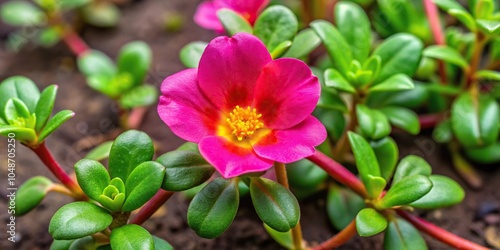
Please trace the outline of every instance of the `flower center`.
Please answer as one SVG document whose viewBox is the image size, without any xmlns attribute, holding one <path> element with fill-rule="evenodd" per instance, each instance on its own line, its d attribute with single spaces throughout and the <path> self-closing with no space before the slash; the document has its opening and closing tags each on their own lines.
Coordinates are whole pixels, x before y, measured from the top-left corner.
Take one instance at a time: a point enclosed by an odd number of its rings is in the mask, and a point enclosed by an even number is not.
<svg viewBox="0 0 500 250">
<path fill-rule="evenodd" d="M 240 107 L 241 106 L 236 106 L 230 114 L 229 112 L 229 116 L 226 120 L 230 127 L 234 136 L 240 141 L 247 138 L 252 135 L 253 135 L 256 130 L 263 127 L 265 125 L 258 120 L 263 114 L 258 114 L 256 109 L 249 106 L 245 109 Z"/>
</svg>

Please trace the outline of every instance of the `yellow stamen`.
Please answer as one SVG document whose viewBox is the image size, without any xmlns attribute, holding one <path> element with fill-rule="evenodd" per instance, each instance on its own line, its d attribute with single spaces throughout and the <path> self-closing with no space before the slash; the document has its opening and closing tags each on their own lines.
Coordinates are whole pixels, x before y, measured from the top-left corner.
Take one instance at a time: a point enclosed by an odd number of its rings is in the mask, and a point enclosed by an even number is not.
<svg viewBox="0 0 500 250">
<path fill-rule="evenodd" d="M 263 128 L 264 124 L 258 120 L 263 114 L 258 114 L 256 109 L 248 106 L 246 109 L 239 107 L 241 106 L 236 106 L 230 114 L 229 112 L 229 116 L 226 120 L 229 125 L 230 129 L 232 130 L 232 134 L 240 141 L 247 138 L 255 133 L 256 129 Z"/>
</svg>

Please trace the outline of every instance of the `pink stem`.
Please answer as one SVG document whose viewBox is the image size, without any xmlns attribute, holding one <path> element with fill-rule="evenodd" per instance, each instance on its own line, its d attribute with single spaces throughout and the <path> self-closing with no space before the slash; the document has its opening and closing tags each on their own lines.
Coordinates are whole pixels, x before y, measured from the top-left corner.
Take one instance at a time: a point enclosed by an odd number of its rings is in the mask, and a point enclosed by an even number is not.
<svg viewBox="0 0 500 250">
<path fill-rule="evenodd" d="M 129 129 L 138 129 L 140 126 L 148 110 L 147 107 L 138 107 L 131 110 L 129 115 L 127 124 Z"/>
<path fill-rule="evenodd" d="M 432 0 L 423 0 L 424 6 L 430 26 L 434 37 L 435 43 L 438 45 L 446 45 L 445 39 L 441 25 L 440 21 L 437 7 Z M 445 65 L 443 61 L 439 60 L 438 63 L 439 71 L 442 84 L 447 83 L 446 70 Z"/>
<path fill-rule="evenodd" d="M 437 114 L 429 114 L 419 115 L 419 117 L 418 117 L 421 129 L 433 128 L 434 127 L 443 119 L 443 114 L 439 113 L 435 113 Z"/>
<path fill-rule="evenodd" d="M 71 29 L 67 29 L 64 35 L 63 36 L 63 40 L 73 53 L 77 56 L 79 56 L 85 52 L 89 50 L 89 48 L 87 44 L 82 40 L 80 36 Z"/>
<path fill-rule="evenodd" d="M 40 159 L 62 184 L 68 188 L 71 192 L 75 194 L 83 200 L 87 199 L 80 188 L 78 184 L 67 174 L 57 162 L 52 155 L 43 142 L 35 147 L 30 147 L 37 155 Z"/>
<path fill-rule="evenodd" d="M 134 217 L 130 220 L 130 224 L 135 224 L 140 225 L 143 223 L 153 215 L 174 193 L 174 192 L 167 191 L 162 189 L 160 189 L 153 197 L 152 199 L 148 201 Z"/>
<path fill-rule="evenodd" d="M 475 243 L 462 238 L 447 231 L 423 219 L 413 215 L 405 211 L 401 210 L 397 210 L 397 213 L 411 223 L 418 229 L 423 232 L 448 245 L 457 249 L 480 250 L 487 250 L 488 248 L 482 246 Z"/>
<path fill-rule="evenodd" d="M 319 166 L 329 174 L 329 175 L 342 184 L 350 188 L 357 193 L 363 197 L 367 197 L 367 192 L 362 182 L 352 173 L 343 166 L 337 162 L 325 155 L 319 151 L 316 151 L 313 155 L 306 158 Z"/>
</svg>

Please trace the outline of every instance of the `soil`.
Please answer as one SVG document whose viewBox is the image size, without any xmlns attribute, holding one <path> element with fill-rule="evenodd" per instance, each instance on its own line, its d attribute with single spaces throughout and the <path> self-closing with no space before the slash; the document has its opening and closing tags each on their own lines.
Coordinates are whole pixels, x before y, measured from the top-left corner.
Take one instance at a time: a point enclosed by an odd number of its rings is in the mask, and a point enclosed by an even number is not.
<svg viewBox="0 0 500 250">
<path fill-rule="evenodd" d="M 95 139 L 105 138 L 118 124 L 116 107 L 109 99 L 86 86 L 85 79 L 75 68 L 75 58 L 63 43 L 47 49 L 29 45 L 16 53 L 5 50 L 6 35 L 13 30 L 0 23 L 0 80 L 15 75 L 23 75 L 35 80 L 40 89 L 52 84 L 60 85 L 55 110 L 69 109 L 76 112 L 76 116 L 68 121 L 64 126 L 47 139 L 47 145 L 67 171 L 87 152 L 78 141 L 83 138 L 91 138 L 83 144 L 92 145 L 98 144 Z M 179 49 L 189 42 L 197 40 L 208 41 L 216 35 L 195 25 L 191 20 L 199 0 L 143 0 L 122 6 L 122 18 L 119 27 L 112 29 L 85 28 L 81 33 L 84 39 L 93 48 L 100 50 L 114 58 L 123 44 L 135 40 L 143 40 L 151 46 L 154 52 L 154 62 L 147 82 L 159 86 L 165 77 L 184 68 L 178 58 Z M 484 166 L 478 169 L 486 185 L 480 190 L 471 190 L 452 170 L 451 161 L 444 147 L 434 142 L 427 133 L 415 137 L 395 132 L 394 137 L 400 146 L 400 156 L 415 154 L 425 157 L 434 168 L 434 173 L 448 176 L 458 181 L 466 190 L 466 197 L 463 203 L 450 208 L 423 213 L 424 218 L 460 236 L 486 246 L 484 229 L 489 224 L 500 230 L 498 218 L 500 206 L 500 172 L 497 166 Z M 144 224 L 152 233 L 169 241 L 176 249 L 282 249 L 266 233 L 248 197 L 243 198 L 237 217 L 226 233 L 214 240 L 201 239 L 186 224 L 186 213 L 189 202 L 177 193 L 153 218 Z M 72 199 L 56 194 L 49 194 L 39 207 L 25 216 L 16 218 L 17 243 L 7 242 L 6 230 L 1 230 L 0 249 L 48 249 L 52 240 L 47 231 L 49 221 L 54 212 Z M 305 239 L 313 245 L 332 236 L 336 232 L 326 219 L 325 204 L 326 193 L 322 192 L 301 202 L 302 226 Z M 159 119 L 155 107 L 150 107 L 141 129 L 149 134 L 160 146 L 158 154 L 174 149 L 182 143 Z M 29 149 L 18 144 L 17 151 L 16 185 L 20 185 L 31 176 L 44 175 L 55 180 L 38 159 Z M 369 238 L 354 238 L 339 249 L 382 249 L 382 235 Z M 0 217 L 3 224 L 8 222 L 6 180 L 6 168 L 2 166 L 0 174 Z M 181 14 L 186 23 L 179 32 L 166 32 L 163 28 L 165 18 L 172 14 Z M 426 236 L 430 249 L 449 249 L 451 248 Z M 0 148 L 5 150 L 6 140 L 1 139 Z M 6 162 L 5 154 L 0 153 L 0 162 Z M 479 210 L 488 216 L 476 216 Z"/>
</svg>

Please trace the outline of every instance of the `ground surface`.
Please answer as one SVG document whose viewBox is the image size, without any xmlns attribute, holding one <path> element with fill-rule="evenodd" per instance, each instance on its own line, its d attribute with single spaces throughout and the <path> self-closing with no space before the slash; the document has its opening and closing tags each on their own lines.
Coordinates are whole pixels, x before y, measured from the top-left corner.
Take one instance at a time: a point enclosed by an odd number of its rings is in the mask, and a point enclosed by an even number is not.
<svg viewBox="0 0 500 250">
<path fill-rule="evenodd" d="M 45 87 L 50 84 L 58 84 L 60 88 L 55 110 L 70 109 L 76 112 L 76 116 L 48 139 L 47 143 L 57 159 L 70 171 L 75 162 L 85 155 L 84 144 L 96 144 L 93 140 L 77 143 L 79 139 L 91 136 L 97 138 L 110 132 L 117 124 L 116 108 L 108 99 L 87 87 L 81 74 L 76 70 L 74 57 L 63 44 L 47 49 L 27 46 L 16 54 L 6 51 L 2 41 L 0 52 L 0 81 L 10 76 L 21 74 L 35 80 L 40 87 Z M 154 50 L 154 63 L 147 82 L 158 86 L 165 77 L 184 68 L 178 60 L 178 52 L 183 45 L 194 40 L 209 40 L 215 35 L 198 27 L 191 21 L 198 0 L 172 0 L 166 1 L 144 0 L 123 7 L 123 18 L 117 29 L 105 29 L 87 28 L 82 31 L 83 37 L 91 47 L 100 50 L 113 57 L 117 55 L 119 49 L 124 43 L 135 40 L 145 40 Z M 229 230 L 217 239 L 209 240 L 199 238 L 186 225 L 186 214 L 188 203 L 182 196 L 177 194 L 167 203 L 166 208 L 145 225 L 152 233 L 166 239 L 177 249 L 281 249 L 265 232 L 247 197 L 243 200 L 238 215 Z M 500 171 L 491 167 L 486 167 L 480 172 L 485 181 L 485 188 L 474 191 L 466 187 L 466 199 L 462 204 L 449 208 L 426 213 L 425 218 L 456 234 L 484 245 L 484 229 L 487 224 L 499 226 L 498 218 L 491 214 L 485 219 L 474 219 L 479 208 L 492 206 L 498 210 L 500 206 Z M 52 214 L 61 206 L 71 200 L 56 194 L 50 194 L 37 209 L 25 216 L 17 219 L 18 244 L 12 244 L 6 240 L 5 229 L 0 230 L 0 249 L 48 249 L 51 239 L 47 231 L 48 223 Z M 434 142 L 426 135 L 415 137 L 397 134 L 395 138 L 400 144 L 401 157 L 411 153 L 425 157 L 434 168 L 434 173 L 447 175 L 463 183 L 451 169 L 450 160 L 444 148 Z M 328 223 L 324 206 L 325 193 L 321 193 L 302 202 L 302 222 L 305 239 L 312 243 L 323 241 L 335 233 L 333 229 Z M 159 119 L 154 107 L 150 107 L 142 128 L 161 145 L 160 153 L 174 149 L 182 143 Z M 17 182 L 19 186 L 28 178 L 35 175 L 45 175 L 54 179 L 32 152 L 18 144 L 17 155 Z M 2 223 L 7 222 L 6 195 L 6 181 L 5 153 L 0 153 L 2 165 L 0 179 L 0 218 Z M 165 32 L 162 28 L 163 20 L 170 13 L 180 13 L 186 18 L 186 24 L 181 31 L 174 33 Z M 381 249 L 381 236 L 377 236 L 367 239 L 355 238 L 340 249 Z M 446 245 L 430 240 L 429 245 L 430 249 L 450 249 Z M 0 23 L 0 36 L 3 40 L 10 29 Z M 5 150 L 6 140 L 2 139 L 0 149 Z"/>
</svg>

